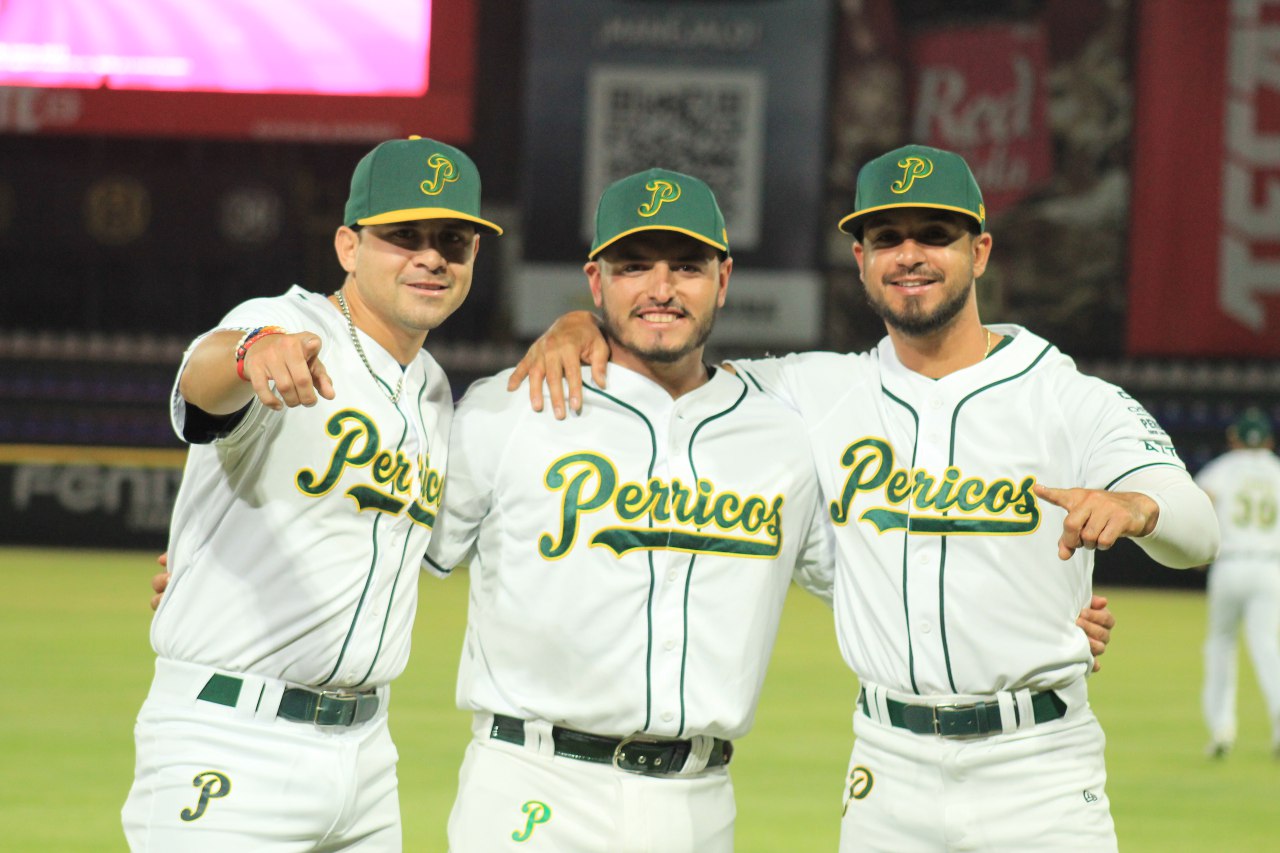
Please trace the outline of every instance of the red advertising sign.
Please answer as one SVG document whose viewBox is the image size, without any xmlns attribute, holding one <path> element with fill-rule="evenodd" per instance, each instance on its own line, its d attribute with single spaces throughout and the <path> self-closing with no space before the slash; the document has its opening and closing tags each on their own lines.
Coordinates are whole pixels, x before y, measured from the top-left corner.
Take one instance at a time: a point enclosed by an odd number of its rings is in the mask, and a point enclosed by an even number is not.
<svg viewBox="0 0 1280 853">
<path fill-rule="evenodd" d="M 1041 26 L 1003 24 L 964 29 L 946 29 L 914 37 L 909 53 L 916 65 L 911 141 L 956 151 L 966 157 L 982 189 L 985 206 L 991 216 L 1011 206 L 1049 178 L 1052 172 L 1050 136 L 1046 121 L 1046 38 Z"/>
<path fill-rule="evenodd" d="M 0 133 L 152 135 L 331 141 L 367 141 L 419 133 L 463 144 L 470 140 L 474 49 L 473 0 L 386 0 L 372 5 L 364 0 L 226 0 L 212 5 L 183 0 L 0 0 Z"/>
<path fill-rule="evenodd" d="M 1280 67 L 1274 47 L 1280 43 L 1280 0 L 1148 0 L 1139 7 L 1129 291 L 1128 348 L 1129 354 L 1261 357 L 1280 356 Z"/>
</svg>

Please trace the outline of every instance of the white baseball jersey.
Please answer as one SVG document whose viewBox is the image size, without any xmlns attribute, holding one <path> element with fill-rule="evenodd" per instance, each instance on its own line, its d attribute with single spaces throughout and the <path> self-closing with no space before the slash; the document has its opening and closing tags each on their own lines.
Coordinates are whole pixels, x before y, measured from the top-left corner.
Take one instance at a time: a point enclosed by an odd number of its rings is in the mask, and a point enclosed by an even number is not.
<svg viewBox="0 0 1280 853">
<path fill-rule="evenodd" d="M 1280 460 L 1267 448 L 1244 448 L 1229 451 L 1206 465 L 1195 478 L 1198 484 L 1212 496 L 1222 535 L 1220 552 L 1211 568 L 1207 586 L 1209 612 L 1202 705 L 1213 743 L 1229 747 L 1236 736 L 1237 635 L 1242 623 L 1258 683 L 1267 706 L 1273 744 L 1280 749 L 1280 529 Z"/>
<path fill-rule="evenodd" d="M 1073 622 L 1091 594 L 1092 552 L 1081 548 L 1065 563 L 1057 555 L 1065 511 L 1035 498 L 1031 485 L 1108 489 L 1120 486 L 1129 474 L 1152 465 L 1183 467 L 1166 434 L 1140 404 L 1116 386 L 1078 373 L 1072 361 L 1043 339 L 1017 326 L 992 326 L 1013 339 L 979 363 L 934 381 L 902 366 L 889 339 L 865 354 L 810 353 L 736 364 L 749 378 L 791 404 L 802 416 L 836 539 L 835 607 L 838 639 L 844 659 L 862 679 L 902 693 L 928 695 L 986 695 L 1009 690 L 1058 688 L 1083 676 L 1092 665 L 1087 639 Z"/>
<path fill-rule="evenodd" d="M 356 687 L 386 684 L 405 668 L 416 606 L 419 568 L 439 506 L 453 402 L 444 372 L 424 350 L 403 370 L 404 386 L 396 405 L 376 383 L 353 345 L 346 319 L 325 297 L 294 286 L 284 296 L 247 301 L 231 311 L 217 328 L 277 325 L 291 332 L 311 330 L 322 337 L 321 359 L 332 379 L 336 398 L 276 412 L 255 400 L 230 433 L 191 447 L 172 518 L 169 557 L 172 578 L 152 625 L 152 643 L 159 656 L 313 686 Z M 382 385 L 392 390 L 403 371 L 390 353 L 361 332 L 361 344 Z M 190 411 L 174 384 L 172 419 L 180 437 L 200 431 L 201 413 Z"/>
<path fill-rule="evenodd" d="M 638 373 L 609 364 L 606 391 L 591 385 L 585 369 L 583 414 L 563 422 L 530 409 L 525 391 L 506 392 L 507 373 L 474 384 L 457 408 L 446 499 L 428 551 L 428 562 L 447 570 L 475 551 L 470 563 L 471 602 L 456 698 L 461 708 L 547 722 L 597 734 L 739 737 L 750 727 L 791 578 L 830 600 L 831 567 L 815 477 L 799 418 L 725 370 L 678 399 Z"/>
<path fill-rule="evenodd" d="M 1196 475 L 1196 482 L 1213 498 L 1222 536 L 1221 545 L 1215 565 L 1237 562 L 1259 564 L 1273 568 L 1280 567 L 1280 459 L 1270 450 L 1263 448 L 1242 448 L 1229 451 L 1210 462 Z"/>
</svg>

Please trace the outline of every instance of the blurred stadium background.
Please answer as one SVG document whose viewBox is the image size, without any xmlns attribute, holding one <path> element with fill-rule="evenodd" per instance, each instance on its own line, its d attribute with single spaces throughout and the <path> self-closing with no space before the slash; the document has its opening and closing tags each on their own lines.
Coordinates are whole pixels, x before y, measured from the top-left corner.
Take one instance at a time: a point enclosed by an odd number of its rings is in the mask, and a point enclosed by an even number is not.
<svg viewBox="0 0 1280 853">
<path fill-rule="evenodd" d="M 867 158 L 909 140 L 962 151 L 983 183 L 996 252 L 979 289 L 984 321 L 1020 323 L 1055 342 L 1087 371 L 1124 386 L 1171 434 L 1193 473 L 1224 448 L 1223 431 L 1245 405 L 1258 405 L 1280 422 L 1280 92 L 1275 77 L 1280 0 L 378 0 L 275 0 L 0 0 L 0 229 L 4 306 L 0 313 L 0 545 L 83 547 L 82 576 L 50 568 L 46 596 L 58 600 L 107 562 L 141 602 L 151 567 L 92 549 L 162 549 L 184 452 L 167 425 L 167 397 L 183 346 L 243 298 L 281 293 L 290 283 L 325 292 L 341 283 L 330 245 L 355 161 L 378 140 L 415 133 L 441 138 L 472 153 L 484 178 L 486 215 L 509 230 L 484 244 L 469 302 L 428 341 L 459 396 L 472 380 L 510 365 L 554 315 L 587 302 L 580 274 L 593 200 L 611 179 L 652 164 L 704 175 L 723 199 L 736 259 L 733 294 L 714 335 L 714 356 L 870 347 L 883 331 L 863 302 L 846 239 L 833 225 L 850 204 L 855 171 Z M 1161 570 L 1131 546 L 1098 556 L 1098 585 L 1178 587 L 1198 603 L 1203 574 Z M 1202 619 L 1181 609 L 1176 704 L 1194 722 Z M 0 550 L 0 569 L 10 581 L 43 565 L 36 550 Z M 42 625 L 84 617 L 93 600 L 48 610 Z M 1200 786 L 1209 770 L 1189 761 L 1185 785 Z M 37 641 L 15 630 L 8 649 Z M 1128 673 L 1122 639 L 1113 666 Z M 144 641 L 128 651 L 149 666 Z"/>
</svg>

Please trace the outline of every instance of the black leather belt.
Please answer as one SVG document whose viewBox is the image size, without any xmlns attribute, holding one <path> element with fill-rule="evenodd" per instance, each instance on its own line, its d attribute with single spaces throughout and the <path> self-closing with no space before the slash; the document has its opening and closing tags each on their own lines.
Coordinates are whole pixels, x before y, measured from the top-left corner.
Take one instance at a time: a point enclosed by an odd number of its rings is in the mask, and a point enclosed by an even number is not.
<svg viewBox="0 0 1280 853">
<path fill-rule="evenodd" d="M 620 770 L 647 775 L 679 773 L 693 749 L 690 740 L 668 740 L 639 735 L 622 738 L 605 737 L 555 726 L 551 731 L 555 755 L 586 761 L 609 764 Z M 517 745 L 525 744 L 524 720 L 503 715 L 495 715 L 490 734 L 492 738 Z M 733 753 L 732 742 L 716 738 L 706 766 L 712 768 L 728 764 Z"/>
<path fill-rule="evenodd" d="M 291 721 L 312 723 L 316 725 L 344 727 L 366 722 L 374 716 L 379 706 L 379 699 L 374 689 L 358 692 L 314 691 L 302 688 L 286 688 L 282 694 L 277 711 L 277 716 Z M 243 679 L 221 674 L 213 674 L 196 699 L 231 707 L 237 706 Z"/>
<path fill-rule="evenodd" d="M 999 702 L 990 701 L 967 704 L 944 704 L 936 705 L 903 703 L 890 699 L 885 699 L 890 721 L 894 727 L 903 728 L 918 734 L 929 734 L 947 737 L 961 737 L 983 735 L 1004 731 Z M 1032 694 L 1031 702 L 1035 723 L 1038 724 L 1062 718 L 1066 712 L 1066 703 L 1053 691 Z M 864 688 L 858 696 L 864 715 L 871 717 Z M 1014 707 L 1015 719 L 1018 712 L 1016 702 Z"/>
</svg>

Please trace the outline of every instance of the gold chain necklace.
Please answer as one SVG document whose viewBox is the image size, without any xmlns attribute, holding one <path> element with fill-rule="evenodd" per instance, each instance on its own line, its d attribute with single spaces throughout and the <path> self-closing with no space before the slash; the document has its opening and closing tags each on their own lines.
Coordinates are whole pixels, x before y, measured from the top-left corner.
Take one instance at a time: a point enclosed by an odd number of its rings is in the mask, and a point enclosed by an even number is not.
<svg viewBox="0 0 1280 853">
<path fill-rule="evenodd" d="M 348 326 L 351 339 L 364 365 L 376 384 L 386 395 L 394 406 L 397 403 L 403 388 L 404 377 L 403 370 L 394 391 L 388 393 L 386 384 L 380 380 L 372 367 L 358 338 L 357 332 L 343 294 L 341 288 L 335 295 Z"/>
<path fill-rule="evenodd" d="M 984 328 L 986 335 L 986 346 L 983 358 L 984 360 L 990 354 L 992 346 L 992 335 L 990 329 L 984 326 Z"/>
</svg>

